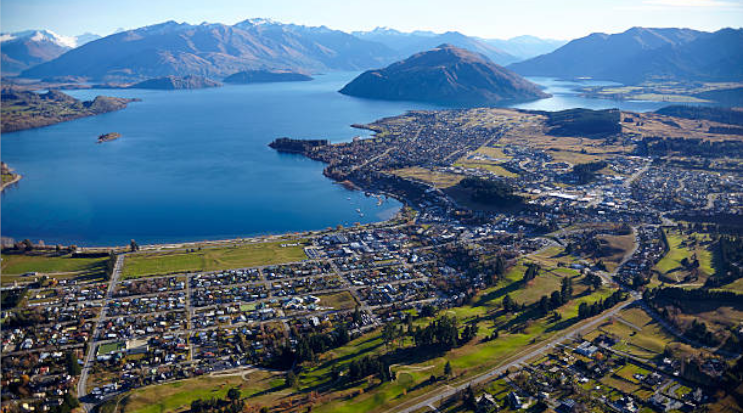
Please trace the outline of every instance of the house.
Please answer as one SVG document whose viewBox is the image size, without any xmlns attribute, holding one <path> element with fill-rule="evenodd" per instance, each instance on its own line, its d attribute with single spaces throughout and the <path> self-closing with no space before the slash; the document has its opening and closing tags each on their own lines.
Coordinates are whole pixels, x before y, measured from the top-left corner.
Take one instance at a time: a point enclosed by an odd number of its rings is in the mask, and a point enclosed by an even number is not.
<svg viewBox="0 0 743 413">
<path fill-rule="evenodd" d="M 649 400 L 650 404 L 656 408 L 663 412 L 668 412 L 672 410 L 676 410 L 681 408 L 684 404 L 676 400 L 672 399 L 666 396 L 659 393 L 655 393 Z"/>
<path fill-rule="evenodd" d="M 591 357 L 598 351 L 598 347 L 587 341 L 585 341 L 579 345 L 575 350 L 577 353 L 587 357 Z"/>
<path fill-rule="evenodd" d="M 509 402 L 512 408 L 516 410 L 517 410 L 521 409 L 525 407 L 521 399 L 516 392 L 511 391 L 508 396 Z"/>
<path fill-rule="evenodd" d="M 476 400 L 476 411 L 479 413 L 487 413 L 499 410 L 500 408 L 495 399 L 492 395 L 487 392 L 480 396 Z"/>
</svg>

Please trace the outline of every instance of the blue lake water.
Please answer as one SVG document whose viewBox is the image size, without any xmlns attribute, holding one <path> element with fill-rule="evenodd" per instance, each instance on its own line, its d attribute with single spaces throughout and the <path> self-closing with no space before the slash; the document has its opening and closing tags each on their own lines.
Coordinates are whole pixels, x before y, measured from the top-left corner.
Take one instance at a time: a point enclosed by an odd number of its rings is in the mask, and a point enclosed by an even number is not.
<svg viewBox="0 0 743 413">
<path fill-rule="evenodd" d="M 279 154 L 266 145 L 276 137 L 325 138 L 338 143 L 369 132 L 350 128 L 351 123 L 365 123 L 412 109 L 433 109 L 438 107 L 418 103 L 373 101 L 345 96 L 335 92 L 358 73 L 334 73 L 315 77 L 315 81 L 236 86 L 189 91 L 108 90 L 83 90 L 68 92 L 77 98 L 88 100 L 99 94 L 143 99 L 121 111 L 2 136 L 2 159 L 23 175 L 22 181 L 2 193 L 2 236 L 78 245 L 122 245 L 135 238 L 140 244 L 231 238 L 261 234 L 291 232 L 388 219 L 401 205 L 392 198 L 377 206 L 377 199 L 344 189 L 322 175 L 323 164 L 297 155 Z M 663 103 L 623 102 L 580 98 L 571 88 L 575 84 L 547 79 L 535 79 L 555 97 L 516 106 L 521 108 L 555 110 L 577 107 L 602 108 L 613 107 L 641 111 L 659 108 Z M 119 132 L 124 136 L 116 141 L 95 144 L 98 134 Z"/>
</svg>

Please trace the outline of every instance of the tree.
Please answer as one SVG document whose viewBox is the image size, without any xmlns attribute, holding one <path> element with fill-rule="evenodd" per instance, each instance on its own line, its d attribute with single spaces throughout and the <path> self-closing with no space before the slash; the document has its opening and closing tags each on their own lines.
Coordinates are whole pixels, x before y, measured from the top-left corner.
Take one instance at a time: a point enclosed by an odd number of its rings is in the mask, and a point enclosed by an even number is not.
<svg viewBox="0 0 743 413">
<path fill-rule="evenodd" d="M 505 261 L 502 256 L 499 255 L 496 259 L 495 262 L 494 270 L 495 274 L 499 277 L 503 275 L 505 271 L 506 266 Z"/>
<path fill-rule="evenodd" d="M 68 374 L 72 376 L 78 376 L 81 372 L 81 368 L 78 362 L 77 358 L 72 351 L 67 351 L 65 357 L 66 355 L 66 362 Z"/>
<path fill-rule="evenodd" d="M 470 409 L 475 410 L 477 406 L 475 395 L 473 390 L 471 386 L 468 386 L 466 390 L 465 391 L 464 401 L 465 405 L 466 406 Z"/>
<path fill-rule="evenodd" d="M 359 306 L 356 306 L 352 319 L 355 324 L 360 325 L 361 325 L 362 319 L 361 315 L 360 308 Z"/>
<path fill-rule="evenodd" d="M 601 287 L 602 283 L 602 280 L 600 276 L 596 274 L 592 273 L 591 272 L 588 276 L 588 281 L 590 285 L 593 290 L 597 290 Z"/>
<path fill-rule="evenodd" d="M 562 279 L 561 291 L 561 295 L 563 303 L 568 302 L 572 297 L 573 291 L 572 278 L 568 276 Z"/>
<path fill-rule="evenodd" d="M 557 308 L 561 306 L 562 304 L 562 297 L 560 293 L 561 292 L 555 291 L 551 294 L 550 299 L 550 304 L 552 308 Z"/>
<path fill-rule="evenodd" d="M 25 251 L 29 251 L 33 250 L 34 247 L 32 242 L 28 239 L 24 239 L 21 243 L 22 247 Z"/>
<path fill-rule="evenodd" d="M 285 383 L 286 387 L 293 388 L 297 386 L 298 382 L 298 378 L 294 372 L 290 370 L 287 374 L 285 379 Z"/>
<path fill-rule="evenodd" d="M 130 248 L 132 252 L 138 251 L 140 248 L 136 241 L 133 238 L 130 242 Z"/>
<path fill-rule="evenodd" d="M 509 312 L 513 311 L 515 306 L 515 304 L 512 298 L 511 298 L 509 294 L 505 295 L 502 301 L 502 306 L 503 304 L 504 311 Z"/>
<path fill-rule="evenodd" d="M 543 314 L 545 314 L 551 309 L 548 297 L 545 295 L 546 296 L 542 296 L 539 302 L 539 306 L 540 310 Z"/>
<path fill-rule="evenodd" d="M 227 398 L 233 403 L 241 398 L 241 393 L 239 389 L 235 388 L 231 388 L 228 392 L 227 394 Z"/>
<path fill-rule="evenodd" d="M 444 374 L 446 377 L 450 377 L 452 373 L 452 369 L 451 365 L 449 361 L 447 361 L 444 367 Z"/>
</svg>

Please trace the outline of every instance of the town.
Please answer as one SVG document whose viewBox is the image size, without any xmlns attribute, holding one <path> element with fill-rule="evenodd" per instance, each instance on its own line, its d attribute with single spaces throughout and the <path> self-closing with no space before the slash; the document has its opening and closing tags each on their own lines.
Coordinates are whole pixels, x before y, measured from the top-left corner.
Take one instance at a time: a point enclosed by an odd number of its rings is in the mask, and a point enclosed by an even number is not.
<svg viewBox="0 0 743 413">
<path fill-rule="evenodd" d="M 132 245 L 116 248 L 84 248 L 19 241 L 3 248 L 2 379 L 3 412 L 69 412 L 79 407 L 104 412 L 129 412 L 144 404 L 160 404 L 167 411 L 354 411 L 443 412 L 544 411 L 686 412 L 725 411 L 741 395 L 743 319 L 742 261 L 743 183 L 740 155 L 722 152 L 700 157 L 668 143 L 666 152 L 658 155 L 657 136 L 706 139 L 712 145 L 741 144 L 738 136 L 709 133 L 711 122 L 676 119 L 671 126 L 661 115 L 579 110 L 548 114 L 500 108 L 411 112 L 361 126 L 374 132 L 372 137 L 339 144 L 298 145 L 289 141 L 276 142 L 327 164 L 325 175 L 377 197 L 395 197 L 407 205 L 391 220 L 373 224 L 236 240 L 166 245 Z"/>
</svg>

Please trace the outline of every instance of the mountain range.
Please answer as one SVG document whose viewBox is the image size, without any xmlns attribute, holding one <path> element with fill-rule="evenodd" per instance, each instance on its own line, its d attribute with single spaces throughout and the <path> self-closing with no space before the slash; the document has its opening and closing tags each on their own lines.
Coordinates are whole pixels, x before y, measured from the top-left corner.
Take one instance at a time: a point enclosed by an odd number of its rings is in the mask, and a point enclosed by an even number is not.
<svg viewBox="0 0 743 413">
<path fill-rule="evenodd" d="M 172 75 L 180 76 L 195 75 L 220 79 L 240 71 L 252 69 L 302 69 L 310 71 L 343 70 L 358 70 L 379 65 L 391 61 L 395 55 L 394 51 L 379 43 L 362 40 L 343 32 L 322 27 L 311 27 L 278 23 L 263 19 L 250 19 L 231 26 L 215 24 L 192 25 L 173 21 L 114 34 L 74 49 L 53 60 L 34 67 L 22 73 L 23 77 L 40 78 L 55 76 L 75 76 L 102 80 L 125 79 L 142 79 Z"/>
<path fill-rule="evenodd" d="M 666 28 L 659 29 L 635 27 L 619 34 L 596 33 L 572 41 L 550 53 L 510 65 L 509 68 L 525 76 L 550 76 L 564 78 L 587 77 L 604 80 L 612 80 L 627 84 L 635 84 L 649 80 L 682 80 L 727 81 L 743 80 L 743 29 L 723 29 L 713 33 L 703 32 L 688 29 Z"/>
<path fill-rule="evenodd" d="M 392 29 L 379 28 L 371 31 L 347 33 L 322 26 L 314 27 L 280 23 L 269 19 L 248 19 L 232 26 L 206 23 L 195 25 L 171 21 L 127 31 L 121 30 L 109 36 L 84 44 L 91 39 L 85 35 L 35 60 L 13 68 L 12 73 L 3 69 L 3 74 L 11 74 L 26 69 L 21 76 L 33 78 L 52 78 L 69 77 L 108 81 L 137 81 L 155 77 L 195 75 L 220 79 L 244 70 L 298 70 L 308 72 L 319 72 L 331 70 L 358 70 L 377 67 L 445 43 L 450 44 L 482 54 L 499 64 L 508 64 L 557 47 L 556 42 L 532 37 L 515 38 L 508 41 L 483 40 L 456 32 L 436 33 L 424 31 L 405 33 Z M 73 43 L 82 46 L 71 50 Z M 506 52 L 501 46 L 515 53 Z"/>
<path fill-rule="evenodd" d="M 522 36 L 505 40 L 476 38 L 457 32 L 436 33 L 428 31 L 403 32 L 387 28 L 378 28 L 370 31 L 347 33 L 322 26 L 314 27 L 280 23 L 267 19 L 249 19 L 231 26 L 206 23 L 198 25 L 169 22 L 118 32 L 103 38 L 88 34 L 72 38 L 41 30 L 2 34 L 2 75 L 19 74 L 23 77 L 40 79 L 61 78 L 127 83 L 168 76 L 185 76 L 192 75 L 221 80 L 238 72 L 259 70 L 315 73 L 337 70 L 361 70 L 380 67 L 441 44 L 448 44 L 480 54 L 524 76 L 546 76 L 562 78 L 588 77 L 634 84 L 653 79 L 668 80 L 733 81 L 743 80 L 743 29 L 724 29 L 713 33 L 673 28 L 658 29 L 637 27 L 618 34 L 595 33 L 569 42 Z"/>
<path fill-rule="evenodd" d="M 344 94 L 359 97 L 389 100 L 402 100 L 464 105 L 486 105 L 506 101 L 531 100 L 550 96 L 541 91 L 539 87 L 507 69 L 492 62 L 486 56 L 447 44 L 443 44 L 431 50 L 419 53 L 381 69 L 364 72 L 339 91 Z"/>
</svg>

